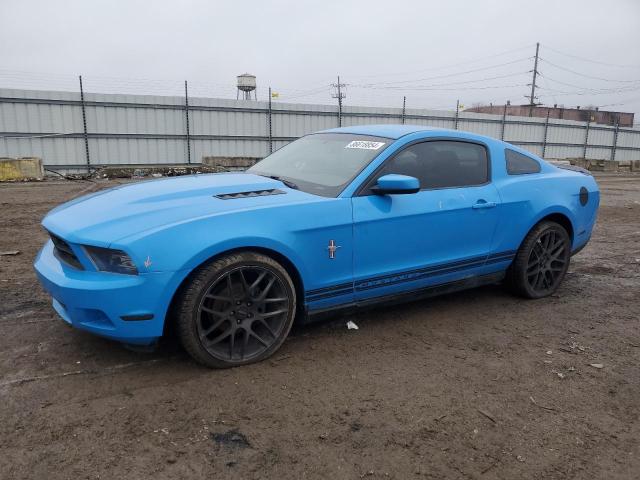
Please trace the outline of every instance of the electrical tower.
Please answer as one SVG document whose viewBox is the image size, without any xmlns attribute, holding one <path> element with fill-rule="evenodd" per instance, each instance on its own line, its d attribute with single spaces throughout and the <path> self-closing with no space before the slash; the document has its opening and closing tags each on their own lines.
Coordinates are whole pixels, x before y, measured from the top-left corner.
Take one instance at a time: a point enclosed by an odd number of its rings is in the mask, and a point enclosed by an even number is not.
<svg viewBox="0 0 640 480">
<path fill-rule="evenodd" d="M 333 88 L 336 88 L 337 92 L 338 93 L 332 94 L 332 98 L 337 98 L 338 102 L 338 126 L 341 127 L 342 115 L 342 99 L 346 97 L 345 93 L 341 91 L 346 85 L 340 82 L 340 78 L 338 75 L 337 79 L 337 83 L 332 85 Z"/>
</svg>

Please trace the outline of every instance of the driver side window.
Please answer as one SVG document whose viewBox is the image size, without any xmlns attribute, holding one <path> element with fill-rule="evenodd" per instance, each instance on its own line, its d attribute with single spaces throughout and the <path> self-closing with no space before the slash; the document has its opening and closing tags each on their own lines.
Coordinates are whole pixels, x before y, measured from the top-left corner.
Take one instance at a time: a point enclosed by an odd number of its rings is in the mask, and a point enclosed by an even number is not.
<svg viewBox="0 0 640 480">
<path fill-rule="evenodd" d="M 407 147 L 388 160 L 367 187 L 366 191 L 376 184 L 378 178 L 387 174 L 400 174 L 414 177 L 419 180 L 421 189 L 436 189 L 479 185 L 489 182 L 489 170 L 487 150 L 484 146 L 475 143 L 445 140 L 421 142 Z"/>
</svg>

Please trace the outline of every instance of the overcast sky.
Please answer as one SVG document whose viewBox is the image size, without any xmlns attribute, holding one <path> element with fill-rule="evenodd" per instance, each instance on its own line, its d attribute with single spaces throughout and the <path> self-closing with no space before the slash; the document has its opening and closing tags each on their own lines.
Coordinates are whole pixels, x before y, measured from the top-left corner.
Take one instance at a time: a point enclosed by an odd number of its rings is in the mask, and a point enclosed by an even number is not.
<svg viewBox="0 0 640 480">
<path fill-rule="evenodd" d="M 331 103 L 332 84 L 338 74 L 347 86 L 345 104 L 399 106 L 406 94 L 408 107 L 455 108 L 456 98 L 467 107 L 479 102 L 524 103 L 529 92 L 536 42 L 540 42 L 539 101 L 545 104 L 597 105 L 607 109 L 640 112 L 640 0 L 603 0 L 405 1 L 311 1 L 297 0 L 259 1 L 79 0 L 0 0 L 0 87 L 59 89 L 75 88 L 78 73 L 83 75 L 87 91 L 116 91 L 159 94 L 179 93 L 184 79 L 189 81 L 191 94 L 235 98 L 235 76 L 248 71 L 257 76 L 259 99 L 266 99 L 266 89 L 270 84 L 283 101 Z"/>
</svg>

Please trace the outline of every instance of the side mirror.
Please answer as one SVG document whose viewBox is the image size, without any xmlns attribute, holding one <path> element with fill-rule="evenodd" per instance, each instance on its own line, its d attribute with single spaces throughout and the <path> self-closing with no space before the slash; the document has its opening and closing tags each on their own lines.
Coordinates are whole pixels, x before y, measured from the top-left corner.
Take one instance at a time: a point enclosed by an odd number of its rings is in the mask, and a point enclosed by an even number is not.
<svg viewBox="0 0 640 480">
<path fill-rule="evenodd" d="M 409 176 L 397 174 L 388 174 L 378 178 L 376 186 L 372 187 L 372 192 L 378 195 L 399 194 L 410 194 L 417 193 L 420 189 L 420 184 L 417 178 Z"/>
</svg>

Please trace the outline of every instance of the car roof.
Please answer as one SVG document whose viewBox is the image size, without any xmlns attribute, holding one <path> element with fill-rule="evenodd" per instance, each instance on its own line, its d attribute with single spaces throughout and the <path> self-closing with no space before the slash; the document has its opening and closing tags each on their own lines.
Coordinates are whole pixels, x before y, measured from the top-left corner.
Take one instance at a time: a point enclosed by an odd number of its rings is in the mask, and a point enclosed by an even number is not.
<svg viewBox="0 0 640 480">
<path fill-rule="evenodd" d="M 393 139 L 397 139 L 406 135 L 418 132 L 451 133 L 455 132 L 460 133 L 460 131 L 444 129 L 440 128 L 416 125 L 398 124 L 382 124 L 378 125 L 367 125 L 344 127 L 325 130 L 317 133 L 344 133 L 365 135 L 378 136 Z"/>
</svg>

